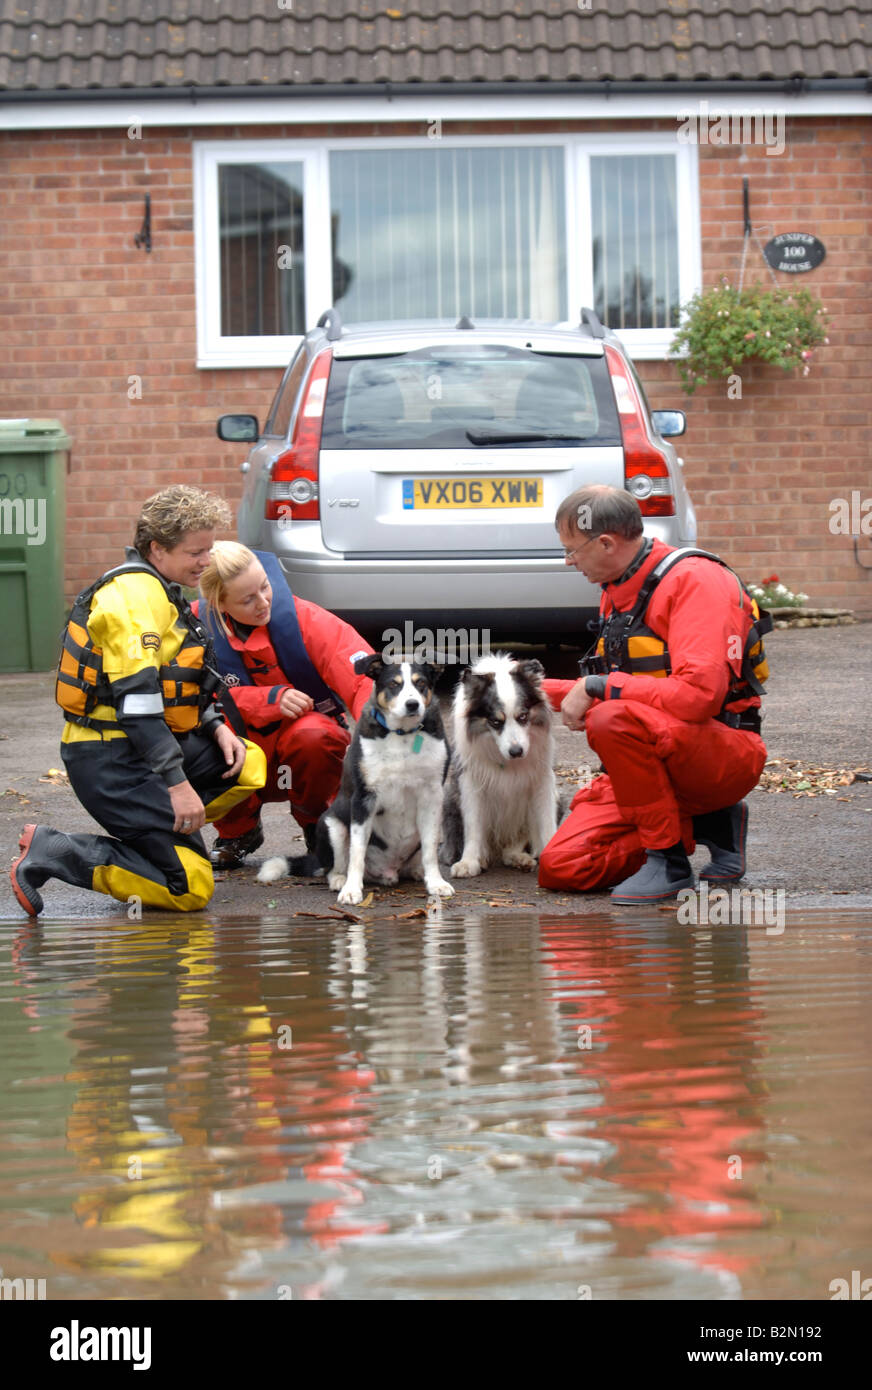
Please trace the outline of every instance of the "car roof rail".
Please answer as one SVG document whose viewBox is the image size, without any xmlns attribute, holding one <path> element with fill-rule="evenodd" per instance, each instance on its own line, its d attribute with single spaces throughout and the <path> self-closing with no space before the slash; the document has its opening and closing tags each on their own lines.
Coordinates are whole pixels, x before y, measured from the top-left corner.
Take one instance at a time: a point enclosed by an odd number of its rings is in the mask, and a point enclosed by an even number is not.
<svg viewBox="0 0 872 1390">
<path fill-rule="evenodd" d="M 317 321 L 317 327 L 326 327 L 326 336 L 328 341 L 334 341 L 340 339 L 342 332 L 342 322 L 340 314 L 336 308 L 332 307 L 325 311 Z"/>
<path fill-rule="evenodd" d="M 606 335 L 606 330 L 594 310 L 582 306 L 581 313 L 580 329 L 586 326 L 589 328 L 592 337 L 596 339 L 603 339 Z"/>
<path fill-rule="evenodd" d="M 469 330 L 474 329 L 475 325 L 474 324 L 467 315 L 463 315 L 458 321 L 455 326 L 457 330 Z"/>
</svg>

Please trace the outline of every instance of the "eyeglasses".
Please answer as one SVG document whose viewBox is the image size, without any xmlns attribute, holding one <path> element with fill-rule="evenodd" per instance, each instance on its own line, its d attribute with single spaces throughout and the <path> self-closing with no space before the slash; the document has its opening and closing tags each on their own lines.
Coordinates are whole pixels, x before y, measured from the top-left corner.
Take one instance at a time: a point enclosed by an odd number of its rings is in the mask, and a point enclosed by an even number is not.
<svg viewBox="0 0 872 1390">
<path fill-rule="evenodd" d="M 577 552 L 585 545 L 591 541 L 597 539 L 597 535 L 587 535 L 580 544 L 570 549 L 564 548 L 564 555 L 565 559 L 572 559 Z"/>
</svg>

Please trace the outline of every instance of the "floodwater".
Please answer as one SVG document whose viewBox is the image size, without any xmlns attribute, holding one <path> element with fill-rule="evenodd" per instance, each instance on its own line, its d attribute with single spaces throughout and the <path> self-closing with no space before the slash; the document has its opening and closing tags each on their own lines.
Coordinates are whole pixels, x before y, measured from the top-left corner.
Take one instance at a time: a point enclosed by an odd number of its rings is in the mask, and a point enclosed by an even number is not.
<svg viewBox="0 0 872 1390">
<path fill-rule="evenodd" d="M 294 922 L 278 915 L 232 922 L 183 919 L 0 926 L 0 1260 L 3 1278 L 45 1278 L 46 1298 L 301 1299 L 828 1299 L 830 1281 L 872 1271 L 869 1209 L 872 1150 L 872 920 L 848 913 L 792 918 L 781 935 L 756 926 L 679 927 L 673 914 L 464 918 L 445 908 L 443 921 Z"/>
</svg>

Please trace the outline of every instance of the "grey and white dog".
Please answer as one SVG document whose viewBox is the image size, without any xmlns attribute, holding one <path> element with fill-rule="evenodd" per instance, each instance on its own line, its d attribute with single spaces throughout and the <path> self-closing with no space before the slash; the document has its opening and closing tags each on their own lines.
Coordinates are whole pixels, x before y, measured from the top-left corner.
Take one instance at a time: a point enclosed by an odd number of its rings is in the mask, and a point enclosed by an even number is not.
<svg viewBox="0 0 872 1390">
<path fill-rule="evenodd" d="M 463 823 L 463 849 L 449 871 L 453 878 L 475 877 L 492 862 L 527 870 L 535 868 L 539 854 L 556 831 L 559 808 L 554 762 L 553 714 L 542 687 L 543 667 L 537 660 L 516 659 L 505 652 L 483 657 L 464 673 L 455 691 L 453 709 L 453 761 L 451 799 L 457 795 Z"/>
</svg>

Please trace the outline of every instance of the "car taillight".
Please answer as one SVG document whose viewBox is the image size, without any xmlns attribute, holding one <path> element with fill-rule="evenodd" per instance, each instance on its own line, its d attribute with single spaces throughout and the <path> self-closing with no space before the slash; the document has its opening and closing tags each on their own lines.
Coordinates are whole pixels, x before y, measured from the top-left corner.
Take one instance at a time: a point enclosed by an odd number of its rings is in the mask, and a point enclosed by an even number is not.
<svg viewBox="0 0 872 1390">
<path fill-rule="evenodd" d="M 295 520 L 317 520 L 320 516 L 318 493 L 319 473 L 319 457 L 326 390 L 332 361 L 332 350 L 326 349 L 316 357 L 307 380 L 289 448 L 277 458 L 273 466 L 265 507 L 265 519 L 289 522 Z"/>
<path fill-rule="evenodd" d="M 642 405 L 635 385 L 620 355 L 615 348 L 605 344 L 604 349 L 617 404 L 622 434 L 625 460 L 625 488 L 636 498 L 643 516 L 675 516 L 675 503 L 666 455 L 651 442 L 647 433 Z"/>
</svg>

